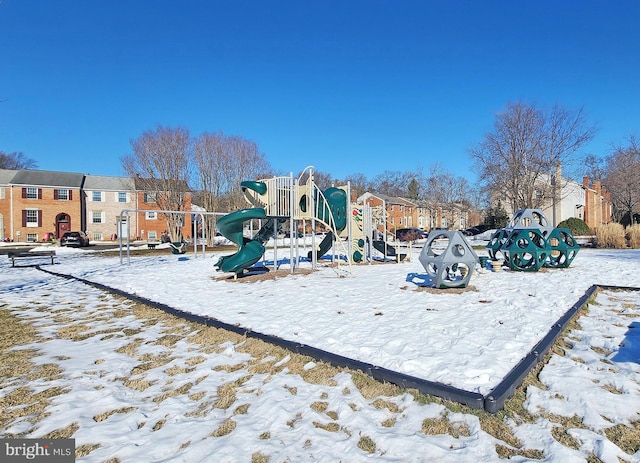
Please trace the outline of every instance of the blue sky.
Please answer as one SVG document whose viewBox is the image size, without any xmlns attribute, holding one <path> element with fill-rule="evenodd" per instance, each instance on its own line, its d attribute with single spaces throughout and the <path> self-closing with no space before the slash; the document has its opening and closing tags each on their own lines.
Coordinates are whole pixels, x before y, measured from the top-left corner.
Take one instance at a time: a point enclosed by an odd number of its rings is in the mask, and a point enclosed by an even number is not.
<svg viewBox="0 0 640 463">
<path fill-rule="evenodd" d="M 435 163 L 474 182 L 467 148 L 479 143 L 507 102 L 523 101 L 543 106 L 558 103 L 570 109 L 584 108 L 591 122 L 599 127 L 598 135 L 582 152 L 605 155 L 632 133 L 640 134 L 640 3 L 636 0 L 439 1 L 343 0 L 284 1 L 152 0 L 0 0 L 0 151 L 20 152 L 37 161 L 39 169 L 72 171 L 101 175 L 124 175 L 119 158 L 131 152 L 130 140 L 159 125 L 188 128 L 193 135 L 220 131 L 255 141 L 273 167 L 282 173 L 297 172 L 309 164 L 340 179 L 359 172 L 370 179 L 386 170 L 427 170 Z"/>
</svg>

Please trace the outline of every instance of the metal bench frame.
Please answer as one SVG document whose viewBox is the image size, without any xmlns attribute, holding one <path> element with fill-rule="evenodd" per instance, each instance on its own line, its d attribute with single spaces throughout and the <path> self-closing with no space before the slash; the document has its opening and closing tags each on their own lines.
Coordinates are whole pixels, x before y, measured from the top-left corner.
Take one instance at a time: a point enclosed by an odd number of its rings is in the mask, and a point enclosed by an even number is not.
<svg viewBox="0 0 640 463">
<path fill-rule="evenodd" d="M 48 251 L 9 251 L 7 254 L 8 258 L 12 260 L 12 267 L 15 267 L 15 262 L 17 259 L 38 258 L 50 258 L 52 266 L 54 264 L 54 260 L 56 256 L 56 252 L 53 250 Z"/>
</svg>

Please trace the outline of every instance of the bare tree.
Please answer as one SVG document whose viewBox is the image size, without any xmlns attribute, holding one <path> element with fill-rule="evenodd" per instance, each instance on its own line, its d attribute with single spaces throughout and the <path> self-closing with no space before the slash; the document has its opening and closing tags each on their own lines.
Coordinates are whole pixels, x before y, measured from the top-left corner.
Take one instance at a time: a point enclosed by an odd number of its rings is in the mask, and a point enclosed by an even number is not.
<svg viewBox="0 0 640 463">
<path fill-rule="evenodd" d="M 441 181 L 443 188 L 443 192 L 442 196 L 445 209 L 450 220 L 448 228 L 453 229 L 457 229 L 461 224 L 462 215 L 470 209 L 470 188 L 467 178 L 456 176 L 448 172 L 442 176 Z"/>
<path fill-rule="evenodd" d="M 630 136 L 628 146 L 620 146 L 616 147 L 614 152 L 607 158 L 605 171 L 606 175 L 603 182 L 607 189 L 610 193 L 617 221 L 621 221 L 625 215 L 628 215 L 631 224 L 634 222 L 634 214 L 640 213 L 640 147 L 639 140 L 634 136 Z"/>
<path fill-rule="evenodd" d="M 331 174 L 329 173 L 313 169 L 313 181 L 321 191 L 331 187 L 335 182 Z M 300 180 L 300 184 L 305 184 L 308 180 L 309 174 L 309 170 L 305 170 L 304 172 L 300 172 L 297 176 Z"/>
<path fill-rule="evenodd" d="M 446 202 L 445 191 L 445 183 L 444 179 L 448 172 L 439 163 L 435 163 L 430 166 L 428 175 L 422 181 L 425 191 L 423 196 L 430 219 L 429 228 L 441 227 L 441 214 L 443 207 Z"/>
<path fill-rule="evenodd" d="M 350 183 L 352 193 L 354 190 L 359 197 L 370 189 L 370 183 L 364 174 L 360 173 L 349 174 L 345 179 L 344 182 L 339 182 L 342 184 Z"/>
<path fill-rule="evenodd" d="M 230 211 L 244 206 L 241 187 L 241 181 L 264 178 L 271 175 L 271 169 L 263 154 L 260 153 L 255 143 L 238 136 L 227 136 L 221 132 L 216 133 L 203 133 L 195 140 L 193 148 L 195 165 L 202 206 L 209 212 Z M 215 235 L 215 217 L 207 217 L 205 227 L 210 246 Z"/>
<path fill-rule="evenodd" d="M 592 181 L 602 180 L 605 175 L 605 162 L 606 160 L 593 154 L 588 154 L 584 159 L 583 163 L 584 165 L 584 174 Z"/>
<path fill-rule="evenodd" d="M 188 183 L 190 176 L 191 142 L 188 129 L 182 128 L 173 128 L 158 126 L 155 130 L 145 132 L 138 138 L 130 141 L 133 153 L 125 156 L 121 160 L 124 171 L 135 180 L 137 189 L 141 189 L 155 198 L 155 203 L 161 210 L 180 211 L 185 211 L 187 206 L 189 190 Z M 179 240 L 181 236 L 181 230 L 184 219 L 184 214 L 166 214 L 168 230 L 173 241 Z"/>
<path fill-rule="evenodd" d="M 571 111 L 557 105 L 547 111 L 540 109 L 534 105 L 521 103 L 508 103 L 504 111 L 496 116 L 493 131 L 487 134 L 482 142 L 469 150 L 481 182 L 485 183 L 496 195 L 505 196 L 507 202 L 513 210 L 524 208 L 540 208 L 551 203 L 561 188 L 558 182 L 561 178 L 554 178 L 555 173 L 563 167 L 571 166 L 576 159 L 578 150 L 587 144 L 594 136 L 596 129 L 587 123 L 584 110 Z"/>
<path fill-rule="evenodd" d="M 257 144 L 240 136 L 231 136 L 225 138 L 227 149 L 229 156 L 227 167 L 228 182 L 230 187 L 227 193 L 223 198 L 226 206 L 228 210 L 240 209 L 246 206 L 246 202 L 242 193 L 241 186 L 242 181 L 259 179 L 271 177 L 273 173 L 270 165 L 263 154 L 260 151 Z"/>
<path fill-rule="evenodd" d="M 411 180 L 416 178 L 416 174 L 408 172 L 394 171 L 387 170 L 373 178 L 371 183 L 372 189 L 377 192 L 392 197 L 407 197 L 409 190 L 409 184 Z"/>
<path fill-rule="evenodd" d="M 6 153 L 0 150 L 0 169 L 16 170 L 25 169 L 34 169 L 38 166 L 35 160 L 28 158 L 21 152 Z"/>
</svg>

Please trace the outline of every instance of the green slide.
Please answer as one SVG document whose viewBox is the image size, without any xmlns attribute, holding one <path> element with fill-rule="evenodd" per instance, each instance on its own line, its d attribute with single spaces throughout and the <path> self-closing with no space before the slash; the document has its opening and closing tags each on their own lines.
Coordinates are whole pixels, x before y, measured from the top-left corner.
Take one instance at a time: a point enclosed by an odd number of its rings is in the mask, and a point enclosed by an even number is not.
<svg viewBox="0 0 640 463">
<path fill-rule="evenodd" d="M 249 239 L 243 236 L 243 226 L 244 222 L 254 219 L 263 219 L 267 217 L 264 208 L 251 208 L 233 212 L 222 217 L 217 222 L 217 227 L 221 234 L 239 246 L 238 251 L 234 254 L 226 256 L 222 256 L 214 266 L 224 272 L 233 272 L 239 275 L 245 269 L 251 266 L 259 260 L 265 252 L 265 248 L 261 242 Z"/>
<path fill-rule="evenodd" d="M 323 239 L 319 245 L 319 248 L 316 255 L 316 259 L 320 258 L 326 254 L 332 246 L 335 236 L 332 232 L 328 232 Z M 308 252 L 308 259 L 312 260 L 313 256 L 313 250 Z"/>
</svg>

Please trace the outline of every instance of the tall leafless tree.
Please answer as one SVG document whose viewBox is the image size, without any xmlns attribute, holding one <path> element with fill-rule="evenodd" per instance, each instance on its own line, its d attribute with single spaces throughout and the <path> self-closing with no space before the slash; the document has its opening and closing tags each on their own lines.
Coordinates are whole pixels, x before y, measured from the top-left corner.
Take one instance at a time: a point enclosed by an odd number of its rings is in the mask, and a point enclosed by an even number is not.
<svg viewBox="0 0 640 463">
<path fill-rule="evenodd" d="M 417 178 L 417 175 L 411 172 L 385 170 L 383 173 L 377 175 L 371 182 L 372 189 L 377 192 L 392 197 L 408 197 L 409 184 L 412 179 Z"/>
<path fill-rule="evenodd" d="M 493 130 L 485 135 L 484 140 L 468 150 L 479 175 L 479 180 L 490 188 L 496 196 L 503 196 L 513 211 L 523 208 L 541 208 L 550 204 L 561 188 L 559 176 L 555 178 L 555 173 L 561 169 L 570 167 L 577 159 L 577 152 L 592 139 L 596 131 L 595 126 L 588 124 L 584 110 L 569 110 L 557 105 L 548 110 L 539 109 L 536 105 L 518 102 L 507 104 L 505 110 L 497 115 Z"/>
<path fill-rule="evenodd" d="M 241 181 L 262 179 L 272 175 L 272 171 L 268 162 L 255 143 L 238 136 L 227 136 L 221 132 L 216 133 L 203 133 L 194 141 L 193 148 L 196 173 L 201 204 L 207 212 L 226 212 L 245 207 L 245 202 L 242 194 Z M 215 217 L 209 216 L 205 218 L 206 235 L 210 242 L 215 235 Z"/>
<path fill-rule="evenodd" d="M 628 215 L 631 224 L 634 222 L 634 214 L 640 213 L 640 141 L 634 136 L 630 136 L 628 146 L 617 146 L 612 154 L 607 158 L 605 170 L 606 174 L 603 183 L 611 195 L 615 216 L 617 221 L 621 221 L 625 215 Z"/>
<path fill-rule="evenodd" d="M 597 181 L 603 179 L 605 175 L 605 165 L 606 159 L 605 159 L 594 154 L 588 154 L 584 159 L 584 175 L 586 175 L 591 182 Z"/>
<path fill-rule="evenodd" d="M 25 169 L 34 169 L 38 166 L 35 160 L 28 158 L 21 152 L 6 153 L 0 150 L 0 169 L 16 170 Z"/>
<path fill-rule="evenodd" d="M 343 181 L 338 183 L 342 184 L 346 184 L 348 182 L 350 183 L 351 191 L 354 192 L 354 190 L 359 197 L 370 189 L 370 183 L 364 174 L 360 173 L 349 174 Z"/>
<path fill-rule="evenodd" d="M 124 171 L 130 176 L 134 178 L 138 188 L 143 190 L 148 194 L 154 195 L 157 206 L 162 210 L 184 212 L 188 201 L 190 172 L 191 148 L 191 141 L 188 129 L 158 126 L 155 130 L 145 132 L 138 138 L 130 141 L 133 153 L 125 156 L 121 160 Z M 181 238 L 181 230 L 184 219 L 184 214 L 165 214 L 167 221 L 167 227 L 173 242 Z"/>
</svg>

